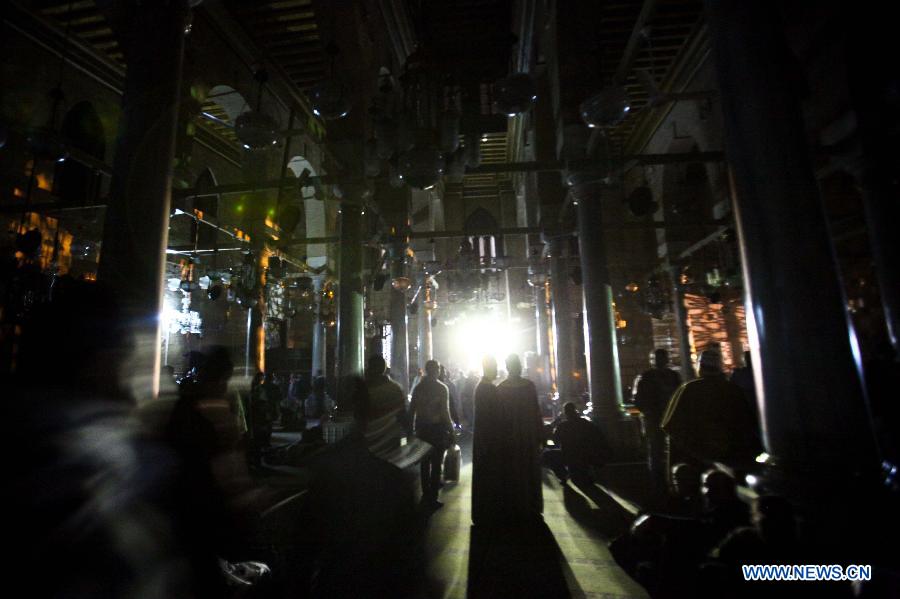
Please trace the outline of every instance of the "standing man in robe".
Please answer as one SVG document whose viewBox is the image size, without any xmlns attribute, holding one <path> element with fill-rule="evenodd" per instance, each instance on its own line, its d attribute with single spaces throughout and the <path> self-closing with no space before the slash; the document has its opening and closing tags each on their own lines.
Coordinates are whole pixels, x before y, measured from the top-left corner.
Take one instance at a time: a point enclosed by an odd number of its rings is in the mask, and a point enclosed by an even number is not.
<svg viewBox="0 0 900 599">
<path fill-rule="evenodd" d="M 507 461 L 503 453 L 503 446 L 505 420 L 494 383 L 497 377 L 497 360 L 491 356 L 486 356 L 483 360 L 483 376 L 474 391 L 473 471 L 472 492 L 472 516 L 474 525 L 485 525 L 495 520 L 504 507 L 503 495 L 504 491 L 503 477 Z"/>
<path fill-rule="evenodd" d="M 544 438 L 544 428 L 536 388 L 532 381 L 522 378 L 522 365 L 517 355 L 511 354 L 506 360 L 508 378 L 498 386 L 498 397 L 505 422 L 503 438 L 507 467 L 503 482 L 508 499 L 504 506 L 504 511 L 516 520 L 540 520 L 543 506 L 540 456 Z"/>
</svg>

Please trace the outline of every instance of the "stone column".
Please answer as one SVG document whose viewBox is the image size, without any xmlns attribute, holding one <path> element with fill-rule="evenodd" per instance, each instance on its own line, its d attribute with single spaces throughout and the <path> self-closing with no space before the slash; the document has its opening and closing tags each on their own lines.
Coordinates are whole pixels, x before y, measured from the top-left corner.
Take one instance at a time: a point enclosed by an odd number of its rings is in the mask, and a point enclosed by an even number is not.
<svg viewBox="0 0 900 599">
<path fill-rule="evenodd" d="M 544 392 L 551 388 L 550 367 L 550 337 L 552 333 L 552 324 L 549 297 L 549 283 L 545 280 L 538 280 L 533 288 L 535 308 L 536 346 L 537 354 L 537 362 L 541 370 L 539 379 L 541 387 Z"/>
<path fill-rule="evenodd" d="M 338 377 L 342 378 L 349 375 L 361 375 L 363 371 L 364 349 L 364 291 L 362 279 L 362 223 L 361 204 L 354 202 L 342 202 L 341 209 L 338 308 L 338 356 L 337 363 Z"/>
<path fill-rule="evenodd" d="M 816 479 L 816 472 L 832 480 L 846 480 L 846 474 L 877 467 L 877 457 L 860 378 L 854 362 L 857 342 L 849 321 L 827 225 L 814 174 L 790 56 L 774 2 L 736 0 L 707 0 L 706 5 L 717 70 L 725 127 L 726 150 L 733 174 L 735 211 L 748 295 L 746 302 L 751 349 L 764 436 L 772 479 L 787 481 Z M 791 472 L 797 476 L 779 476 Z"/>
<path fill-rule="evenodd" d="M 112 185 L 106 215 L 98 279 L 111 287 L 116 295 L 133 334 L 136 349 L 129 368 L 133 393 L 138 400 L 155 398 L 158 394 L 160 359 L 159 317 L 162 307 L 172 176 L 184 42 L 184 30 L 188 9 L 188 0 L 154 2 L 117 2 L 112 9 L 118 36 L 123 46 L 128 66 L 126 73 L 113 169 Z"/>
<path fill-rule="evenodd" d="M 669 270 L 672 283 L 672 301 L 678 338 L 679 350 L 681 357 L 681 373 L 682 381 L 687 382 L 697 377 L 692 360 L 690 337 L 690 332 L 688 324 L 688 314 L 685 304 L 684 287 L 681 281 L 682 270 L 680 266 L 672 266 Z"/>
<path fill-rule="evenodd" d="M 312 349 L 311 380 L 315 378 L 320 370 L 325 376 L 327 373 L 327 339 L 326 330 L 321 317 L 321 311 L 322 295 L 325 279 L 322 275 L 314 278 L 314 318 L 312 336 Z"/>
<path fill-rule="evenodd" d="M 391 358 L 391 378 L 403 388 L 405 393 L 409 393 L 409 355 L 407 302 L 406 291 L 400 291 L 396 289 L 390 289 L 390 316 L 392 337 Z"/>
<path fill-rule="evenodd" d="M 618 420 L 622 413 L 622 390 L 613 304 L 613 297 L 602 225 L 602 198 L 603 184 L 598 182 L 582 184 L 572 189 L 573 196 L 577 202 L 579 251 L 581 264 L 584 314 L 584 336 L 589 390 L 596 418 L 609 425 Z"/>
<path fill-rule="evenodd" d="M 571 339 L 574 334 L 569 295 L 569 285 L 568 260 L 564 250 L 568 241 L 568 237 L 553 237 L 550 241 L 550 279 L 552 294 L 552 315 L 556 360 L 556 382 L 561 403 L 568 401 L 580 401 L 576 394 L 573 376 L 575 369 L 575 361 L 572 349 Z"/>
<path fill-rule="evenodd" d="M 897 246 L 895 226 L 900 220 L 900 180 L 897 169 L 900 158 L 900 126 L 897 109 L 897 91 L 900 86 L 900 78 L 895 68 L 871 69 L 872 56 L 889 55 L 896 51 L 896 36 L 892 19 L 876 19 L 848 3 L 846 9 L 847 38 L 844 42 L 847 52 L 851 99 L 858 122 L 858 133 L 863 152 L 863 161 L 861 179 L 867 227 L 881 299 L 889 336 L 896 358 L 900 353 L 900 267 L 896 258 Z"/>
<path fill-rule="evenodd" d="M 419 367 L 424 370 L 425 363 L 433 358 L 432 310 L 426 307 L 434 292 L 430 279 L 426 277 L 423 289 L 420 294 L 419 323 Z"/>
</svg>

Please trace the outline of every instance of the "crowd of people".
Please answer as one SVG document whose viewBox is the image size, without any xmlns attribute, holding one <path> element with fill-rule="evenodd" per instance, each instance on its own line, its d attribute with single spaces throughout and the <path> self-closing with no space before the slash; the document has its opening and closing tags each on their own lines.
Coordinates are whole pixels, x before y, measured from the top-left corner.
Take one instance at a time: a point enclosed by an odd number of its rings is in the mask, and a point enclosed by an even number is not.
<svg viewBox="0 0 900 599">
<path fill-rule="evenodd" d="M 61 595 L 76 587 L 83 596 L 229 597 L 228 581 L 266 572 L 248 556 L 246 539 L 267 504 L 278 499 L 259 486 L 267 464 L 286 463 L 306 470 L 301 504 L 302 548 L 290 573 L 302 596 L 401 596 L 422 595 L 422 518 L 440 507 L 444 455 L 464 430 L 472 433 L 472 521 L 481 529 L 540 522 L 543 509 L 542 466 L 553 471 L 561 482 L 592 483 L 594 473 L 614 456 L 599 427 L 570 402 L 548 432 L 534 384 L 523 376 L 518 356 L 506 358 L 506 377 L 500 383 L 497 361 L 486 357 L 477 385 L 429 360 L 409 396 L 391 376 L 381 355 L 370 358 L 363 376 L 342 378 L 332 400 L 320 375 L 308 386 L 301 376 L 257 375 L 246 394 L 237 393 L 228 349 L 214 346 L 189 355 L 187 372 L 175 382 L 169 371 L 161 380 L 162 400 L 138 407 L 130 402 L 126 388 L 127 356 L 135 349 L 102 286 L 62 285 L 53 302 L 36 310 L 20 339 L 17 377 L 6 385 L 16 399 L 3 441 L 8 454 L 25 456 L 11 467 L 15 514 L 10 538 L 19 553 L 14 566 L 39 585 L 35 595 Z M 808 555 L 798 542 L 792 506 L 775 497 L 759 497 L 751 511 L 738 496 L 735 480 L 722 464 L 739 465 L 759 449 L 756 416 L 739 384 L 725 379 L 717 352 L 701 354 L 699 378 L 683 384 L 668 366 L 665 352 L 657 351 L 654 367 L 643 375 L 636 396 L 647 427 L 649 469 L 666 479 L 671 499 L 658 510 L 644 515 L 611 548 L 617 561 L 656 596 L 739 596 L 736 563 L 794 563 Z M 387 456 L 412 442 L 424 447 L 417 473 L 396 466 Z M 271 448 L 274 429 L 299 433 L 300 440 L 288 447 Z M 421 481 L 422 501 L 416 506 L 415 478 Z M 52 563 L 54 577 L 40 575 Z"/>
</svg>

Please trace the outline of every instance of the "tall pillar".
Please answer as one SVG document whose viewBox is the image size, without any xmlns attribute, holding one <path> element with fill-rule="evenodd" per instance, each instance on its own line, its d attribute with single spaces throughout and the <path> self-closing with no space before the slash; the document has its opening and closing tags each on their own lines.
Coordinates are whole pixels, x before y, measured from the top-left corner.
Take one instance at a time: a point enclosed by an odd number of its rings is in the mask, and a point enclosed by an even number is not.
<svg viewBox="0 0 900 599">
<path fill-rule="evenodd" d="M 736 0 L 707 0 L 706 4 L 720 88 L 725 127 L 726 150 L 733 174 L 735 211 L 748 295 L 746 302 L 750 339 L 765 445 L 772 458 L 770 472 L 777 481 L 808 480 L 815 471 L 834 478 L 878 466 L 860 378 L 853 362 L 857 344 L 848 316 L 827 225 L 815 179 L 788 50 L 773 2 Z M 797 477 L 777 475 L 789 472 L 800 473 Z"/>
<path fill-rule="evenodd" d="M 393 380 L 401 386 L 405 393 L 409 393 L 409 355 L 407 302 L 406 291 L 401 291 L 392 288 L 390 292 L 390 313 L 392 340 L 391 355 L 391 373 Z"/>
<path fill-rule="evenodd" d="M 554 337 L 556 373 L 559 396 L 561 402 L 579 400 L 573 380 L 573 374 L 576 365 L 572 349 L 571 339 L 574 334 L 574 329 L 569 297 L 568 264 L 565 249 L 568 237 L 553 237 L 550 241 L 550 259 L 552 298 L 552 314 Z"/>
<path fill-rule="evenodd" d="M 535 283 L 533 290 L 535 309 L 536 342 L 537 356 L 537 362 L 541 370 L 539 380 L 543 391 L 552 390 L 551 384 L 550 337 L 552 332 L 551 325 L 551 315 L 549 303 L 549 286 L 547 280 L 541 280 Z"/>
<path fill-rule="evenodd" d="M 688 324 L 688 315 L 685 303 L 684 285 L 681 280 L 682 270 L 680 266 L 673 266 L 669 269 L 672 282 L 672 301 L 678 338 L 679 350 L 681 357 L 681 376 L 683 383 L 692 380 L 697 376 L 693 365 L 690 338 L 690 332 Z"/>
<path fill-rule="evenodd" d="M 312 336 L 312 351 L 311 378 L 315 378 L 319 372 L 326 376 L 327 362 L 327 341 L 326 330 L 321 315 L 322 294 L 325 280 L 324 276 L 318 276 L 314 278 L 314 318 Z"/>
<path fill-rule="evenodd" d="M 363 371 L 364 349 L 364 293 L 362 277 L 362 224 L 361 205 L 357 203 L 343 202 L 341 208 L 339 276 L 338 345 L 337 369 L 339 378 L 351 375 L 360 375 Z"/>
<path fill-rule="evenodd" d="M 261 232 L 256 231 L 252 239 L 260 239 L 260 242 L 256 243 L 253 250 L 256 261 L 256 278 L 254 292 L 258 298 L 254 305 L 250 307 L 249 342 L 250 367 L 256 372 L 265 372 L 266 368 L 265 357 L 265 323 L 267 314 L 266 295 L 266 282 L 268 262 L 268 254 L 261 241 Z M 255 373 L 250 371 L 251 376 Z"/>
<path fill-rule="evenodd" d="M 159 315 L 162 310 L 173 160 L 175 148 L 179 91 L 182 68 L 185 20 L 188 13 L 188 0 L 162 2 L 117 2 L 114 8 L 116 24 L 128 65 L 126 73 L 113 170 L 112 188 L 107 208 L 98 278 L 112 288 L 133 333 L 136 349 L 129 368 L 133 393 L 138 400 L 154 398 L 158 395 L 160 359 Z"/>
<path fill-rule="evenodd" d="M 844 43 L 848 53 L 848 71 L 852 103 L 858 123 L 858 130 L 863 152 L 863 163 L 861 179 L 868 237 L 870 242 L 888 334 L 896 356 L 900 356 L 900 266 L 896 257 L 896 223 L 900 221 L 900 179 L 897 175 L 897 166 L 900 161 L 900 126 L 897 109 L 897 90 L 900 86 L 900 77 L 895 69 L 870 69 L 871 56 L 890 55 L 896 50 L 896 37 L 890 19 L 873 19 L 867 13 L 847 4 L 843 22 L 847 24 L 848 35 Z"/>
<path fill-rule="evenodd" d="M 573 189 L 573 197 L 577 200 L 579 250 L 581 263 L 584 316 L 584 335 L 587 364 L 588 384 L 595 417 L 608 424 L 617 421 L 622 413 L 622 390 L 616 334 L 612 291 L 602 225 L 602 197 L 603 183 L 585 183 Z"/>
<path fill-rule="evenodd" d="M 431 284 L 430 277 L 426 277 L 418 301 L 420 302 L 419 311 L 419 368 L 424 369 L 426 362 L 434 358 L 433 351 L 432 311 L 429 307 L 431 303 L 434 290 Z"/>
</svg>

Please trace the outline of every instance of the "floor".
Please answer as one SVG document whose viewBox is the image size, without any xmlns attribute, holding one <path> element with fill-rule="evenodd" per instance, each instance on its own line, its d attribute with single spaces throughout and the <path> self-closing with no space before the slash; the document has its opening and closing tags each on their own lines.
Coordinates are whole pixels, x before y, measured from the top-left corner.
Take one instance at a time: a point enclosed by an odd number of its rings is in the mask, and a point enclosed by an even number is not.
<svg viewBox="0 0 900 599">
<path fill-rule="evenodd" d="M 527 529 L 484 531 L 471 527 L 471 466 L 468 441 L 460 442 L 463 449 L 463 464 L 459 483 L 445 486 L 440 496 L 444 506 L 433 514 L 428 522 L 426 544 L 430 567 L 430 596 L 449 598 L 476 597 L 597 597 L 606 599 L 645 598 L 649 595 L 612 560 L 607 548 L 607 541 L 628 527 L 632 515 L 597 486 L 577 488 L 570 483 L 563 487 L 549 471 L 545 471 L 544 488 L 544 524 Z"/>
</svg>

